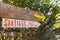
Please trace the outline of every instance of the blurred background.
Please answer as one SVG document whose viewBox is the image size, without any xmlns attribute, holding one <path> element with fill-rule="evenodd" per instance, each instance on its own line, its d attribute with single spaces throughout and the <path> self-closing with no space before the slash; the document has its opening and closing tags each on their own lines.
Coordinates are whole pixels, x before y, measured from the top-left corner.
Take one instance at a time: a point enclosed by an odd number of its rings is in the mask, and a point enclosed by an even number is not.
<svg viewBox="0 0 60 40">
<path fill-rule="evenodd" d="M 5 29 L 1 27 L 0 29 L 0 40 L 60 40 L 60 0 L 0 0 L 0 2 L 1 2 L 11 5 L 19 7 L 23 7 L 25 9 L 31 10 L 30 9 L 35 11 L 40 12 L 44 14 L 46 18 L 45 18 L 44 22 L 37 21 L 42 24 L 37 28 L 7 28 Z M 2 21 L 1 23 L 2 20 L 0 18 L 0 26 L 2 25 Z M 7 8 L 7 7 L 6 6 L 6 8 Z M 21 15 L 21 17 L 22 17 L 22 16 Z"/>
</svg>

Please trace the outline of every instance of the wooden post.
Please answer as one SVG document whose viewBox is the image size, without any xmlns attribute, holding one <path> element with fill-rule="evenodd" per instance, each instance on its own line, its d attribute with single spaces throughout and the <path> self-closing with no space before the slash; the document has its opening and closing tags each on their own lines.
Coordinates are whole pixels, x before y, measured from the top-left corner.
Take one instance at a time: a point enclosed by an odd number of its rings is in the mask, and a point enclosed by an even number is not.
<svg viewBox="0 0 60 40">
<path fill-rule="evenodd" d="M 10 18 L 19 19 L 26 20 L 37 21 L 41 21 L 41 19 L 39 19 L 33 16 L 33 14 L 36 14 L 34 13 L 39 14 L 37 11 L 34 11 L 29 9 L 25 9 L 20 7 L 21 8 L 14 6 L 3 3 L 0 3 L 0 18 Z"/>
</svg>

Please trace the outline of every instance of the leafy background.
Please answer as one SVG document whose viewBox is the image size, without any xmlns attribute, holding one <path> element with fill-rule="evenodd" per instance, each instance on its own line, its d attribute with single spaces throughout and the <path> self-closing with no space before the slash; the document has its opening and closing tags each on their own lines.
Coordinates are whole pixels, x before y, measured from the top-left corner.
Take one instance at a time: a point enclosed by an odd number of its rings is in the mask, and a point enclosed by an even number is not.
<svg viewBox="0 0 60 40">
<path fill-rule="evenodd" d="M 12 28 L 8 31 L 18 31 L 16 32 L 20 31 L 19 32 L 21 31 L 22 32 L 22 36 L 23 40 L 56 40 L 55 37 L 55 33 L 51 32 L 54 31 L 60 29 L 60 26 L 59 23 L 60 25 L 60 6 L 57 6 L 60 4 L 59 0 L 4 0 L 2 1 L 11 5 L 14 5 L 18 7 L 22 7 L 26 9 L 30 9 L 36 11 L 44 13 L 44 14 L 46 18 L 44 21 L 44 23 L 43 21 L 41 26 L 38 27 L 40 28 L 33 28 L 35 29 L 31 28 L 22 28 L 24 29 L 19 28 L 13 29 L 15 28 Z M 59 31 L 59 32 L 56 31 L 57 34 L 58 32 L 59 34 L 60 30 Z M 6 32 L 8 29 L 5 29 Z M 59 16 L 57 16 L 58 14 Z M 18 34 L 17 32 L 16 34 Z"/>
</svg>

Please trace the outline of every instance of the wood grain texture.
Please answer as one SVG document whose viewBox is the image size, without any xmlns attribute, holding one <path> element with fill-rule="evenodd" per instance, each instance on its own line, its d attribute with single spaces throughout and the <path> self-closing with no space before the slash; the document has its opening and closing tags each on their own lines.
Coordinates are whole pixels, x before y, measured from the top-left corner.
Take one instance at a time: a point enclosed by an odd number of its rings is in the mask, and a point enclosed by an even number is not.
<svg viewBox="0 0 60 40">
<path fill-rule="evenodd" d="M 29 9 L 25 9 L 20 7 L 13 6 L 8 4 L 2 3 L 0 3 L 0 18 L 10 18 L 19 19 L 24 20 L 22 19 L 26 20 L 37 21 L 41 21 L 41 19 L 39 19 L 33 16 L 34 13 L 39 13 L 37 12 Z"/>
</svg>

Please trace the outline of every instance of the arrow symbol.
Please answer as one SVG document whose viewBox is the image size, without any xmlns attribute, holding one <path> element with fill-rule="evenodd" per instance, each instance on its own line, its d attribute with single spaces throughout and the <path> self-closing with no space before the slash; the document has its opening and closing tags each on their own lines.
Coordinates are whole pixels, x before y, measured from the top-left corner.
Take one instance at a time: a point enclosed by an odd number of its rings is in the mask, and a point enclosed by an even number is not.
<svg viewBox="0 0 60 40">
<path fill-rule="evenodd" d="M 42 23 L 45 19 L 45 17 L 43 13 L 40 15 L 36 13 L 34 13 L 33 16 L 37 18 L 42 19 Z"/>
</svg>

